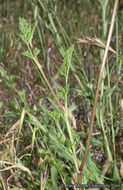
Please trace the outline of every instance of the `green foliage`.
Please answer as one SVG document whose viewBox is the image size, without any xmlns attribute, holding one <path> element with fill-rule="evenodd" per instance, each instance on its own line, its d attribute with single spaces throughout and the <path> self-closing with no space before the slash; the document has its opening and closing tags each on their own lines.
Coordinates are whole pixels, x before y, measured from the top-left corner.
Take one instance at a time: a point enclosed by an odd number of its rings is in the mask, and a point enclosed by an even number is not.
<svg viewBox="0 0 123 190">
<path fill-rule="evenodd" d="M 47 111 L 50 117 L 57 123 L 59 122 L 60 117 L 60 113 L 55 111 L 52 112 L 48 110 L 49 111 Z"/>
<path fill-rule="evenodd" d="M 56 168 L 57 167 L 53 166 L 51 168 L 51 174 L 52 186 L 54 190 L 57 190 L 58 189 L 57 184 L 57 177 L 58 173 Z"/>
<path fill-rule="evenodd" d="M 18 15 L 30 18 L 31 22 L 23 18 L 19 18 L 20 37 L 27 47 L 22 54 L 27 57 L 21 57 L 20 53 L 24 48 L 15 31 L 9 31 L 8 28 L 2 32 L 0 43 L 1 44 L 0 51 L 0 78 L 0 110 L 1 146 L 0 159 L 14 164 L 21 163 L 32 173 L 33 180 L 23 170 L 14 168 L 10 170 L 16 173 L 18 179 L 14 178 L 13 174 L 12 183 L 8 180 L 10 186 L 6 183 L 4 172 L 0 172 L 0 189 L 23 190 L 41 189 L 39 190 L 60 189 L 60 184 L 71 184 L 73 179 L 72 177 L 77 171 L 75 154 L 77 156 L 77 160 L 80 166 L 85 148 L 89 123 L 88 120 L 88 112 L 92 109 L 98 74 L 98 70 L 103 54 L 103 49 L 94 48 L 90 45 L 85 46 L 81 44 L 76 44 L 73 37 L 79 37 L 81 30 L 85 36 L 95 36 L 95 27 L 97 23 L 96 32 L 105 43 L 109 21 L 107 15 L 112 7 L 108 0 L 97 0 L 94 7 L 92 1 L 67 1 L 37 0 L 33 3 L 29 0 L 25 3 L 22 1 L 13 2 L 8 0 L 7 4 L 13 6 L 3 11 L 1 5 L 1 22 L 8 21 L 9 11 L 15 10 L 11 17 L 13 21 L 17 19 Z M 121 179 L 119 173 L 119 166 L 117 160 L 118 153 L 115 150 L 115 140 L 120 139 L 122 122 L 121 114 L 119 110 L 119 101 L 122 83 L 120 74 L 122 65 L 122 61 L 117 55 L 114 63 L 111 55 L 108 60 L 101 87 L 101 91 L 99 99 L 99 103 L 96 109 L 95 127 L 95 131 L 100 132 L 91 138 L 91 144 L 99 148 L 99 151 L 104 149 L 105 153 L 105 158 L 111 158 L 104 160 L 104 166 L 98 166 L 96 161 L 91 159 L 91 152 L 93 155 L 93 146 L 92 146 L 87 158 L 85 167 L 82 173 L 82 184 L 89 184 L 121 183 Z M 54 86 L 54 90 L 64 106 L 65 114 L 61 113 L 58 105 L 53 98 L 43 79 L 41 71 L 46 72 L 47 57 L 49 58 L 49 64 L 51 67 L 51 77 L 60 87 Z M 68 106 L 71 111 L 74 119 L 75 117 L 74 113 L 81 107 L 77 116 L 81 118 L 85 132 L 75 132 L 73 128 L 73 122 L 69 117 Z M 121 30 L 122 26 L 117 19 L 116 35 L 117 47 L 120 47 L 118 29 Z M 112 85 L 110 81 L 112 74 L 116 75 L 117 81 Z M 72 99 L 67 96 L 72 92 L 77 92 L 76 97 Z M 77 129 L 81 130 L 80 121 L 76 120 Z M 23 9 L 20 14 L 16 6 L 21 3 L 24 4 L 18 7 Z M 119 126 L 118 138 L 115 138 L 115 131 Z M 9 179 L 11 173 L 6 170 L 7 178 Z M 107 173 L 108 168 L 112 168 L 112 174 Z M 0 24 L 0 33 L 2 28 L 7 24 Z M 6 14 L 7 11 L 8 16 L 2 19 L 2 15 Z M 31 58 L 34 66 L 28 62 Z M 51 46 L 51 54 L 47 55 L 49 50 Z M 15 187 L 18 182 L 21 187 Z M 56 80 L 56 73 L 60 74 Z M 41 182 L 41 176 L 43 179 L 43 186 Z M 88 107 L 87 100 L 90 106 L 88 111 Z M 41 77 L 41 84 L 38 83 Z M 97 10 L 96 5 L 100 5 Z M 38 54 L 40 62 L 38 63 Z M 109 162 L 110 159 L 115 162 Z M 102 13 L 102 21 L 100 18 Z M 39 91 L 36 89 L 38 85 Z M 83 20 L 82 25 L 80 20 Z M 115 41 L 112 45 L 115 46 Z M 45 76 L 48 76 L 48 71 Z M 37 48 L 40 47 L 41 51 Z"/>
<path fill-rule="evenodd" d="M 8 88 L 11 89 L 15 89 L 15 76 L 14 75 L 10 75 L 5 71 L 3 67 L 0 66 L 0 76 L 1 76 L 3 80 L 3 84 Z"/>
<path fill-rule="evenodd" d="M 30 120 L 29 121 L 32 125 L 37 126 L 37 128 L 45 133 L 46 132 L 46 128 L 42 125 L 38 119 L 39 118 L 37 118 L 33 115 L 29 113 L 28 113 Z"/>
<path fill-rule="evenodd" d="M 60 74 L 66 78 L 69 71 L 70 63 L 71 65 L 72 56 L 74 48 L 74 45 L 72 45 L 65 53 L 62 66 L 60 70 Z"/>
<path fill-rule="evenodd" d="M 100 171 L 97 167 L 95 163 L 92 161 L 91 156 L 89 151 L 88 153 L 87 160 L 86 161 L 88 170 L 89 170 L 90 179 L 93 181 L 98 182 L 99 185 L 101 183 L 99 182 L 103 183 L 103 181 L 100 181 L 100 177 L 99 177 L 101 172 Z"/>
<path fill-rule="evenodd" d="M 65 88 L 61 87 L 58 93 L 58 96 L 62 99 L 63 99 L 65 103 L 66 99 L 66 98 L 68 94 L 69 90 L 69 84 L 67 84 Z"/>
<path fill-rule="evenodd" d="M 20 34 L 21 39 L 25 42 L 27 46 L 31 43 L 33 37 L 34 31 L 32 31 L 31 26 L 27 20 L 23 18 L 19 18 L 19 28 L 21 33 Z"/>
<path fill-rule="evenodd" d="M 72 162 L 73 164 L 73 156 L 71 152 L 71 146 L 72 148 L 71 141 L 69 140 L 66 141 L 64 138 L 63 139 L 60 133 L 56 131 L 54 130 L 56 129 L 51 129 L 51 130 L 49 129 L 48 133 L 48 137 L 50 145 L 56 150 L 58 155 L 62 158 L 65 158 L 65 160 L 68 160 Z M 67 146 L 66 148 L 66 144 L 67 142 Z"/>
<path fill-rule="evenodd" d="M 36 57 L 40 52 L 40 50 L 38 48 L 34 47 L 34 56 Z"/>
<path fill-rule="evenodd" d="M 91 139 L 91 143 L 96 146 L 102 146 L 103 144 L 101 141 L 93 137 Z M 87 134 L 83 132 L 78 132 L 78 136 L 82 137 L 80 136 L 85 137 L 87 138 Z"/>
<path fill-rule="evenodd" d="M 32 54 L 32 50 L 31 52 L 29 45 L 31 45 L 31 42 L 33 38 L 34 30 L 34 28 L 32 31 L 31 25 L 27 20 L 23 18 L 19 18 L 19 22 L 20 36 L 23 41 L 24 41 L 28 48 L 28 50 L 23 52 L 22 55 L 23 55 L 32 59 L 34 59 L 40 52 L 40 50 L 36 47 L 35 46 Z"/>
<path fill-rule="evenodd" d="M 22 51 L 22 55 L 23 55 L 32 59 L 33 59 L 33 57 L 32 52 L 31 54 L 28 50 L 23 52 Z"/>
<path fill-rule="evenodd" d="M 118 168 L 115 162 L 113 170 L 113 179 L 115 183 L 120 184 L 121 183 L 121 179 L 119 173 Z"/>
</svg>

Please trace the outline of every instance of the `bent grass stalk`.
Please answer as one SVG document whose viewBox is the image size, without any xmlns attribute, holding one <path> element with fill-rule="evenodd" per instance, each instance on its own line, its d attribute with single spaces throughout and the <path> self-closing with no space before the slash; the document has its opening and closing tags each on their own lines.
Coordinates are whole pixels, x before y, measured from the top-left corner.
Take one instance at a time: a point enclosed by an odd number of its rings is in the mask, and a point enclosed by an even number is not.
<svg viewBox="0 0 123 190">
<path fill-rule="evenodd" d="M 96 107 L 98 99 L 99 92 L 100 88 L 100 85 L 103 73 L 105 66 L 106 60 L 108 53 L 108 51 L 110 43 L 113 30 L 115 20 L 115 16 L 117 11 L 119 0 L 115 0 L 114 9 L 113 11 L 111 23 L 110 27 L 107 41 L 105 50 L 103 58 L 101 67 L 98 80 L 96 92 L 94 101 L 94 105 L 93 107 L 91 119 L 90 124 L 89 133 L 87 141 L 86 149 L 85 152 L 84 157 L 81 164 L 78 176 L 80 185 L 82 182 L 82 178 L 81 176 L 82 172 L 85 162 L 88 152 L 91 139 L 91 137 L 93 129 L 94 120 L 96 111 Z"/>
</svg>

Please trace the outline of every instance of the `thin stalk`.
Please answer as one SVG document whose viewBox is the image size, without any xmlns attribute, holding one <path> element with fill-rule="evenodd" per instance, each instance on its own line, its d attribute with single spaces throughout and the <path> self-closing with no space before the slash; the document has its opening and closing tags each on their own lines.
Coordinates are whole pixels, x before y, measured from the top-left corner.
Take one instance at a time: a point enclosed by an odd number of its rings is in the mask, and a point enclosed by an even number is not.
<svg viewBox="0 0 123 190">
<path fill-rule="evenodd" d="M 112 136 L 113 149 L 114 155 L 114 160 L 116 160 L 115 149 L 115 136 L 114 127 L 113 116 L 113 112 L 112 107 L 113 109 L 111 98 L 111 93 L 108 98 L 109 100 L 109 106 L 110 112 L 111 122 Z M 110 87 L 110 77 L 109 76 L 110 76 L 108 72 L 108 87 L 109 89 Z M 107 71 L 109 72 L 108 65 L 107 67 Z"/>
<path fill-rule="evenodd" d="M 71 128 L 68 118 L 67 114 L 65 117 L 68 131 L 70 139 L 72 144 L 72 148 L 73 152 L 74 160 L 77 172 L 78 174 L 79 170 L 78 163 L 76 153 L 74 142 L 73 136 L 72 135 Z"/>
<path fill-rule="evenodd" d="M 69 135 L 72 145 L 73 154 L 74 156 L 74 160 L 77 172 L 78 173 L 79 172 L 79 168 L 77 159 L 76 152 L 75 148 L 74 141 L 72 133 L 71 128 L 68 117 L 67 101 L 67 95 L 66 93 L 65 102 L 65 118 L 66 122 Z M 68 83 L 68 78 L 70 65 L 70 61 L 69 63 L 66 76 L 66 87 Z"/>
<path fill-rule="evenodd" d="M 104 114 L 100 113 L 100 122 L 102 129 L 105 142 L 106 148 L 108 154 L 108 158 L 109 162 L 112 162 L 112 155 L 110 150 L 108 141 L 105 131 L 104 127 L 103 118 Z M 103 116 L 102 117 L 102 115 L 103 115 Z"/>
<path fill-rule="evenodd" d="M 108 0 L 105 0 L 104 4 L 103 2 L 102 4 L 102 8 L 103 12 L 102 10 L 103 17 L 102 15 L 103 19 L 103 39 L 104 37 L 103 41 L 106 37 L 107 31 L 107 26 L 106 13 L 106 9 L 108 4 Z"/>
<path fill-rule="evenodd" d="M 116 104 L 115 109 L 117 113 L 118 107 L 118 101 L 119 97 L 118 88 L 118 82 L 119 72 L 119 68 L 118 64 L 119 60 L 118 53 L 119 55 L 119 38 L 118 23 L 118 15 L 116 15 L 116 53 L 117 51 L 116 60 Z M 116 120 L 115 125 L 117 128 L 117 117 L 116 115 Z"/>
<path fill-rule="evenodd" d="M 101 0 L 102 10 L 102 18 L 103 22 L 102 20 L 103 24 L 103 32 L 102 41 L 104 42 L 106 39 L 107 30 L 108 24 L 106 23 L 108 23 L 106 19 L 106 13 L 108 2 L 108 0 L 104 0 L 103 3 Z M 102 80 L 101 85 L 101 97 L 103 97 L 104 87 L 104 80 Z M 100 50 L 101 57 L 101 61 L 103 58 L 104 50 Z M 106 72 L 105 68 L 103 74 L 102 78 L 104 78 Z"/>
<path fill-rule="evenodd" d="M 29 51 L 33 58 L 34 63 L 36 64 L 38 68 L 41 73 L 42 77 L 43 75 L 43 79 L 44 79 L 52 94 L 56 101 L 59 106 L 62 113 L 64 116 L 64 111 L 62 106 L 54 91 L 51 86 L 45 75 L 39 62 L 37 58 L 38 57 L 34 57 L 31 50 L 32 46 L 32 45 L 28 46 L 30 45 L 27 45 Z M 29 47 L 31 46 L 31 48 Z"/>
<path fill-rule="evenodd" d="M 87 141 L 86 149 L 85 152 L 84 157 L 81 164 L 78 176 L 79 176 L 79 181 L 80 185 L 82 182 L 82 178 L 81 176 L 82 172 L 85 162 L 88 152 L 91 139 L 91 137 L 93 129 L 94 120 L 96 111 L 96 107 L 98 99 L 99 92 L 100 88 L 100 85 L 103 73 L 105 66 L 106 61 L 108 53 L 108 51 L 110 43 L 113 30 L 114 27 L 115 17 L 116 14 L 119 1 L 120 0 L 115 0 L 114 8 L 112 16 L 111 23 L 110 27 L 107 41 L 105 50 L 103 58 L 101 67 L 98 80 L 96 91 L 94 102 L 94 106 L 93 107 L 91 119 L 90 124 L 89 133 Z"/>
<path fill-rule="evenodd" d="M 36 58 L 33 59 L 41 73 L 44 79 L 52 94 L 56 101 L 59 106 L 62 113 L 64 116 L 64 111 L 62 106 L 55 93 L 51 86 L 44 73 L 42 69 L 40 64 L 39 63 L 38 59 Z"/>
<path fill-rule="evenodd" d="M 34 5 L 31 0 L 32 7 L 33 13 L 34 15 L 36 11 L 36 14 L 34 18 L 35 21 L 38 20 L 38 24 L 36 26 L 39 38 L 39 39 L 41 46 L 43 57 L 45 61 L 46 59 L 46 57 L 44 48 L 46 43 L 45 44 L 45 40 L 42 29 L 43 28 L 41 23 L 42 21 L 40 17 L 39 16 L 37 6 L 34 8 Z M 40 28 L 39 26 L 40 24 Z"/>
<path fill-rule="evenodd" d="M 6 190 L 6 188 L 2 175 L 1 171 L 0 173 L 0 179 L 3 189 L 4 190 Z"/>
</svg>

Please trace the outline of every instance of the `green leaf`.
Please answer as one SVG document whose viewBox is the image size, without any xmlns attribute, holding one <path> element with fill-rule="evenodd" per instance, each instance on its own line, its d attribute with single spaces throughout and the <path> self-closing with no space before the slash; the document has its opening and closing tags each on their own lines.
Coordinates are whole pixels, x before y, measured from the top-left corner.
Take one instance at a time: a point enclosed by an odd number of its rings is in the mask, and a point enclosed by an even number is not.
<svg viewBox="0 0 123 190">
<path fill-rule="evenodd" d="M 29 113 L 28 114 L 30 118 L 29 122 L 35 126 L 43 132 L 46 133 L 46 129 L 40 122 L 36 117 Z"/>
<path fill-rule="evenodd" d="M 23 18 L 19 18 L 19 28 L 21 33 L 20 34 L 21 39 L 28 45 L 31 41 L 32 40 L 34 31 L 32 31 L 30 23 L 25 19 Z"/>
<path fill-rule="evenodd" d="M 8 75 L 8 73 L 3 69 L 5 68 L 0 67 L 0 76 L 1 76 L 3 80 L 3 84 L 6 86 L 8 87 L 6 88 L 14 89 L 15 87 L 15 76 L 13 75 Z"/>
<path fill-rule="evenodd" d="M 51 169 L 51 179 L 53 187 L 54 190 L 57 190 L 58 189 L 57 184 L 57 174 L 58 176 L 57 168 L 54 166 L 52 166 Z"/>
<path fill-rule="evenodd" d="M 104 99 L 108 96 L 113 93 L 114 89 L 115 88 L 109 88 L 107 89 L 106 89 L 103 95 L 103 99 Z"/>
<path fill-rule="evenodd" d="M 0 112 L 2 110 L 3 106 L 3 102 L 1 100 L 0 102 Z"/>
<path fill-rule="evenodd" d="M 92 161 L 90 152 L 88 152 L 87 159 L 86 158 L 87 167 L 90 173 L 89 172 L 89 177 L 92 181 L 99 182 L 99 181 L 100 177 L 99 179 L 100 174 L 100 170 L 96 167 L 95 163 Z"/>
<path fill-rule="evenodd" d="M 23 102 L 27 104 L 26 98 L 26 94 L 25 90 L 21 90 L 23 91 L 19 91 L 19 94 Z"/>
<path fill-rule="evenodd" d="M 23 91 L 19 91 L 19 94 L 21 102 L 24 103 L 25 106 L 27 110 L 31 110 L 30 109 L 29 105 L 26 99 L 26 95 L 25 90 L 21 90 Z"/>
<path fill-rule="evenodd" d="M 65 102 L 65 97 L 66 91 L 65 93 L 65 88 L 61 87 L 60 86 L 60 91 L 58 91 L 58 96 L 64 100 Z"/>
<path fill-rule="evenodd" d="M 33 55 L 27 50 L 27 51 L 22 52 L 22 56 L 23 55 L 32 59 L 33 59 Z"/>
<path fill-rule="evenodd" d="M 61 98 L 65 101 L 67 95 L 69 91 L 69 84 L 67 84 L 65 88 L 61 87 L 60 86 L 60 91 L 58 92 L 58 96 Z"/>
<path fill-rule="evenodd" d="M 49 115 L 54 121 L 58 122 L 60 117 L 60 113 L 55 111 L 52 112 L 49 110 L 47 111 Z"/>
<path fill-rule="evenodd" d="M 37 127 L 34 127 L 33 131 L 32 140 L 32 150 L 33 150 L 36 137 Z"/>
<path fill-rule="evenodd" d="M 81 79 L 82 83 L 82 87 L 83 95 L 89 98 L 89 99 L 93 99 L 93 95 L 94 97 L 93 93 L 94 85 L 91 84 L 93 83 L 88 83 L 85 79 L 82 73 L 80 72 L 79 71 L 79 75 Z M 81 93 L 82 93 L 82 92 L 81 91 Z"/>
<path fill-rule="evenodd" d="M 70 160 L 73 164 L 73 157 L 71 153 L 68 148 L 69 147 L 63 146 L 65 145 L 61 143 L 59 139 L 58 141 L 57 135 L 58 137 L 58 132 L 56 133 L 52 128 L 52 131 L 50 131 L 48 132 L 49 138 L 50 143 L 55 150 L 57 150 L 58 155 L 61 157 L 67 159 L 65 160 Z M 69 142 L 69 145 L 70 146 L 73 146 L 71 145 L 70 144 Z M 63 141 L 65 141 L 63 139 L 61 138 Z M 66 142 L 62 142 L 64 143 Z"/>
<path fill-rule="evenodd" d="M 19 34 L 20 38 L 27 44 L 25 37 L 23 34 Z"/>
<path fill-rule="evenodd" d="M 34 50 L 34 56 L 36 57 L 40 52 L 40 50 L 39 49 L 35 47 Z"/>
<path fill-rule="evenodd" d="M 66 77 L 68 68 L 71 62 L 73 50 L 74 50 L 74 45 L 70 46 L 70 47 L 65 53 L 63 62 L 62 66 L 60 70 L 60 74 L 65 77 Z"/>
<path fill-rule="evenodd" d="M 15 96 L 14 98 L 10 103 L 10 107 L 15 110 L 18 111 L 20 108 L 18 101 Z"/>
<path fill-rule="evenodd" d="M 118 169 L 116 163 L 115 163 L 113 171 L 113 178 L 114 182 L 118 183 L 122 182 L 121 181 Z"/>
<path fill-rule="evenodd" d="M 96 146 L 103 146 L 103 143 L 97 139 L 92 137 L 91 138 L 91 143 Z"/>
<path fill-rule="evenodd" d="M 102 142 L 97 139 L 93 137 L 91 137 L 91 143 L 96 146 L 102 146 L 104 144 Z M 78 134 L 82 136 L 87 138 L 87 134 L 83 132 L 78 132 Z"/>
<path fill-rule="evenodd" d="M 32 31 L 28 33 L 27 35 L 27 39 L 28 45 L 32 40 L 33 36 L 33 32 Z"/>
</svg>

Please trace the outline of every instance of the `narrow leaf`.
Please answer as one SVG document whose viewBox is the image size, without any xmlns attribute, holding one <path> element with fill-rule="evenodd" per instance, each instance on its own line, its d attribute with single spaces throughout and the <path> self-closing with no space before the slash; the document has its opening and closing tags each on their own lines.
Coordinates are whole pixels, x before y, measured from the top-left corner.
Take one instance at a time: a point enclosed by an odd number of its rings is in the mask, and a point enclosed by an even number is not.
<svg viewBox="0 0 123 190">
<path fill-rule="evenodd" d="M 68 68 L 70 63 L 71 63 L 72 55 L 74 49 L 74 45 L 70 46 L 70 47 L 65 53 L 63 62 L 62 66 L 60 70 L 60 74 L 65 77 L 66 77 Z"/>
<path fill-rule="evenodd" d="M 53 187 L 54 190 L 55 190 L 59 189 L 57 187 L 57 174 L 58 174 L 57 170 L 55 166 L 52 166 L 51 169 L 51 179 Z"/>
<path fill-rule="evenodd" d="M 113 171 L 113 179 L 116 183 L 120 183 L 121 181 L 118 169 L 116 163 L 115 163 Z"/>
<path fill-rule="evenodd" d="M 36 57 L 40 52 L 40 50 L 39 49 L 35 47 L 34 50 L 34 56 Z"/>
<path fill-rule="evenodd" d="M 22 55 L 23 55 L 32 59 L 33 59 L 33 55 L 28 51 L 24 51 L 23 53 L 22 51 Z"/>
</svg>

